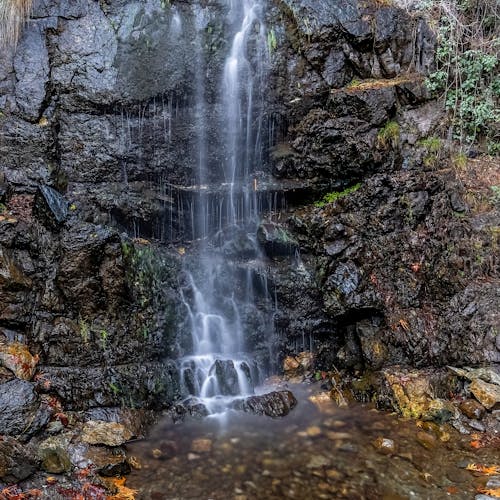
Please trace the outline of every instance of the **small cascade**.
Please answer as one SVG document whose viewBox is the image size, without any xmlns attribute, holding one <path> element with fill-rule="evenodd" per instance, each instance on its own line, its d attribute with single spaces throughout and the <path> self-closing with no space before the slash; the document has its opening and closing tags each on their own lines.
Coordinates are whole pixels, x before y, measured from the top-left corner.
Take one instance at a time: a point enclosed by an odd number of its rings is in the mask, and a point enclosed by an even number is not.
<svg viewBox="0 0 500 500">
<path fill-rule="evenodd" d="M 222 180 L 217 193 L 209 193 L 207 186 L 209 176 L 214 179 L 213 172 L 208 172 L 206 122 L 206 112 L 203 50 L 199 40 L 194 43 L 199 70 L 196 83 L 196 107 L 198 142 L 197 186 L 194 187 L 189 207 L 191 214 L 192 239 L 197 241 L 196 265 L 186 270 L 187 284 L 181 296 L 187 312 L 183 327 L 191 333 L 190 354 L 180 360 L 181 378 L 186 395 L 198 398 L 212 415 L 224 412 L 232 400 L 253 394 L 255 386 L 260 382 L 262 369 L 257 361 L 252 358 L 251 329 L 266 330 L 270 338 L 273 332 L 273 322 L 265 307 L 257 307 L 256 296 L 272 310 L 272 300 L 267 289 L 267 282 L 256 287 L 257 276 L 263 275 L 259 269 L 261 254 L 255 237 L 259 220 L 259 205 L 256 175 L 262 165 L 261 131 L 263 127 L 262 102 L 267 50 L 265 27 L 262 18 L 262 4 L 256 0 L 231 1 L 226 22 L 229 30 L 234 32 L 221 77 L 219 101 L 221 105 L 218 143 L 224 148 L 225 159 L 217 176 Z"/>
</svg>

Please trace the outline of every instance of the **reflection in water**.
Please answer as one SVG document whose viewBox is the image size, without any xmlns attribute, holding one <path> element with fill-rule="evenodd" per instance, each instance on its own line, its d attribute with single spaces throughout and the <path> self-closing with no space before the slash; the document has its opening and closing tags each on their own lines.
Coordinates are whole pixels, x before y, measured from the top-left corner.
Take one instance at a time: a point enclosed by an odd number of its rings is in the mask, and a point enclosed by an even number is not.
<svg viewBox="0 0 500 500">
<path fill-rule="evenodd" d="M 406 421 L 361 404 L 339 409 L 327 398 L 314 396 L 318 386 L 292 388 L 300 403 L 286 418 L 273 419 L 234 412 L 225 413 L 224 422 L 215 417 L 173 425 L 167 420 L 156 428 L 148 440 L 136 443 L 129 447 L 129 453 L 137 455 L 143 468 L 132 473 L 127 485 L 140 491 L 139 499 L 281 499 L 285 498 L 306 499 L 439 499 L 443 498 L 472 499 L 481 481 L 485 484 L 486 478 L 477 478 L 462 468 L 464 463 L 478 462 L 492 463 L 498 460 L 493 449 L 472 450 L 468 439 L 457 434 L 454 430 L 424 422 Z M 317 399 L 315 405 L 308 398 L 312 395 Z"/>
</svg>

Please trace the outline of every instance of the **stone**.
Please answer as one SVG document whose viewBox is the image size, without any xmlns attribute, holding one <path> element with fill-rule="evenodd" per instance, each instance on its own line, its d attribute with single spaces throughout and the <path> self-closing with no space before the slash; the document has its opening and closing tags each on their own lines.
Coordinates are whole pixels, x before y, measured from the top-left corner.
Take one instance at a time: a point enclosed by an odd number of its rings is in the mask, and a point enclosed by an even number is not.
<svg viewBox="0 0 500 500">
<path fill-rule="evenodd" d="M 7 483 L 16 483 L 25 480 L 35 472 L 37 464 L 33 451 L 23 445 L 13 438 L 4 436 L 0 441 L 0 481 Z"/>
<path fill-rule="evenodd" d="M 109 446 L 119 446 L 130 440 L 133 436 L 132 432 L 122 424 L 114 422 L 94 421 L 89 421 L 84 424 L 82 431 L 81 438 L 83 442 L 90 444 L 103 444 Z"/>
<path fill-rule="evenodd" d="M 395 443 L 392 439 L 382 437 L 378 437 L 377 439 L 372 442 L 373 446 L 379 451 L 383 454 L 388 455 L 392 454 L 396 452 L 396 448 Z"/>
<path fill-rule="evenodd" d="M 191 451 L 195 452 L 196 453 L 207 453 L 211 451 L 212 447 L 212 441 L 209 439 L 205 439 L 199 438 L 201 439 L 195 439 L 191 444 Z"/>
<path fill-rule="evenodd" d="M 328 458 L 322 455 L 313 455 L 309 461 L 306 466 L 309 469 L 314 469 L 321 468 L 326 466 L 331 465 L 331 460 Z"/>
<path fill-rule="evenodd" d="M 24 380 L 30 380 L 33 378 L 39 358 L 38 355 L 32 355 L 26 345 L 16 342 L 7 344 L 0 342 L 0 363 L 6 368 L 12 371 L 17 378 Z"/>
<path fill-rule="evenodd" d="M 286 256 L 294 255 L 295 252 L 298 248 L 298 243 L 287 229 L 283 226 L 274 222 L 264 221 L 259 226 L 257 232 L 257 239 L 259 243 L 269 257 Z"/>
<path fill-rule="evenodd" d="M 487 409 L 492 409 L 496 404 L 500 403 L 500 386 L 495 384 L 491 384 L 481 379 L 477 378 L 471 382 L 469 389 L 477 400 Z"/>
<path fill-rule="evenodd" d="M 322 433 L 322 431 L 320 427 L 316 426 L 311 426 L 306 429 L 306 434 L 310 437 L 317 437 L 321 435 Z"/>
<path fill-rule="evenodd" d="M 425 432 L 418 432 L 416 436 L 416 439 L 419 444 L 426 449 L 431 450 L 429 449 L 434 449 L 437 445 L 437 440 L 435 436 L 429 433 Z"/>
<path fill-rule="evenodd" d="M 28 438 L 37 432 L 49 422 L 52 411 L 48 405 L 36 394 L 33 383 L 16 378 L 1 385 L 0 392 L 0 428 L 3 435 L 19 436 L 21 438 Z"/>
<path fill-rule="evenodd" d="M 460 403 L 459 408 L 462 413 L 466 416 L 471 419 L 475 419 L 480 420 L 484 415 L 486 411 L 484 407 L 477 401 L 472 399 L 468 399 Z"/>
<path fill-rule="evenodd" d="M 253 396 L 233 402 L 233 408 L 258 415 L 264 415 L 272 417 L 281 417 L 286 415 L 297 405 L 297 400 L 291 392 L 286 390 L 274 391 L 266 394 Z"/>
<path fill-rule="evenodd" d="M 35 199 L 34 212 L 42 222 L 48 224 L 49 227 L 56 227 L 64 223 L 68 215 L 68 203 L 61 194 L 50 186 L 40 185 Z"/>
<path fill-rule="evenodd" d="M 131 464 L 126 455 L 125 451 L 121 448 L 118 447 L 110 448 L 103 446 L 89 446 L 85 452 L 84 457 L 95 470 L 101 475 L 107 477 L 114 477 L 123 476 L 129 474 L 131 470 Z"/>
<path fill-rule="evenodd" d="M 218 386 L 219 394 L 226 395 L 230 395 L 234 396 L 239 394 L 240 390 L 238 376 L 236 369 L 232 360 L 223 360 L 217 359 L 210 369 L 209 374 L 211 375 L 215 374 Z"/>
<path fill-rule="evenodd" d="M 61 435 L 48 438 L 40 443 L 38 447 L 38 456 L 41 462 L 42 467 L 46 472 L 58 474 L 71 471 L 72 465 L 68 452 L 69 436 Z"/>
<path fill-rule="evenodd" d="M 306 373 L 312 371 L 314 364 L 314 354 L 308 351 L 304 351 L 294 356 L 287 356 L 284 360 L 283 364 L 283 368 L 285 375 L 288 379 L 302 376 Z"/>
</svg>

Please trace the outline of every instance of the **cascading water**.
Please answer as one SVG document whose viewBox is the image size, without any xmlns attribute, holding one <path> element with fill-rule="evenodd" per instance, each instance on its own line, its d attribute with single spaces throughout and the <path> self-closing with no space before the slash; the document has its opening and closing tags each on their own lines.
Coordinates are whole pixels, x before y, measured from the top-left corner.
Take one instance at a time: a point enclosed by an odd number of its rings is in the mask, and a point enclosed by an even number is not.
<svg viewBox="0 0 500 500">
<path fill-rule="evenodd" d="M 234 398 L 252 394 L 261 377 L 259 365 L 248 353 L 248 317 L 272 334 L 272 318 L 255 306 L 256 285 L 260 296 L 268 300 L 265 274 L 250 262 L 258 262 L 260 254 L 255 236 L 259 218 L 255 172 L 261 167 L 262 157 L 261 133 L 263 120 L 262 98 L 267 49 L 261 2 L 256 0 L 231 0 L 227 23 L 235 32 L 220 80 L 221 84 L 219 100 L 221 107 L 218 141 L 226 157 L 219 176 L 222 180 L 218 187 L 207 185 L 210 176 L 207 170 L 207 149 L 205 92 L 201 76 L 204 63 L 201 44 L 197 44 L 199 69 L 196 104 L 198 128 L 199 163 L 197 167 L 197 192 L 192 201 L 193 219 L 192 223 L 193 239 L 198 240 L 199 259 L 196 272 L 187 272 L 189 285 L 183 292 L 183 301 L 187 311 L 186 324 L 191 334 L 191 354 L 181 359 L 181 375 L 185 392 L 200 399 L 210 413 L 219 413 L 225 410 Z M 241 263 L 246 258 L 246 266 Z"/>
</svg>

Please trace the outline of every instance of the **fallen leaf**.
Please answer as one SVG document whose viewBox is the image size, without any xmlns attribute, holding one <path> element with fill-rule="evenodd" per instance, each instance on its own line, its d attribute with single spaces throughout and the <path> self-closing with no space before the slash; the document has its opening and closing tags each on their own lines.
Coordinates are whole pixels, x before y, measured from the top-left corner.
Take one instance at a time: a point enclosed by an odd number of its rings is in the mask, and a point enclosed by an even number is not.
<svg viewBox="0 0 500 500">
<path fill-rule="evenodd" d="M 108 495 L 107 500 L 135 500 L 135 495 L 137 494 L 137 490 L 131 489 L 125 486 L 126 478 L 122 477 L 123 478 L 116 478 L 112 481 L 118 491 L 115 495 L 109 496 Z"/>
<path fill-rule="evenodd" d="M 482 464 L 471 463 L 467 465 L 466 470 L 477 472 L 478 472 L 485 475 L 493 475 L 500 474 L 500 466 L 496 465 L 487 466 Z"/>
<path fill-rule="evenodd" d="M 476 449 L 481 448 L 481 442 L 478 440 L 474 440 L 470 442 L 470 445 L 471 447 Z"/>
<path fill-rule="evenodd" d="M 404 330 L 408 332 L 410 331 L 410 327 L 408 322 L 404 319 L 400 319 L 398 323 Z"/>
<path fill-rule="evenodd" d="M 459 493 L 459 489 L 457 487 L 453 486 L 449 486 L 446 490 L 448 494 L 455 494 Z"/>
<path fill-rule="evenodd" d="M 500 488 L 493 489 L 479 488 L 478 491 L 479 492 L 492 497 L 499 498 L 500 498 Z"/>
</svg>

